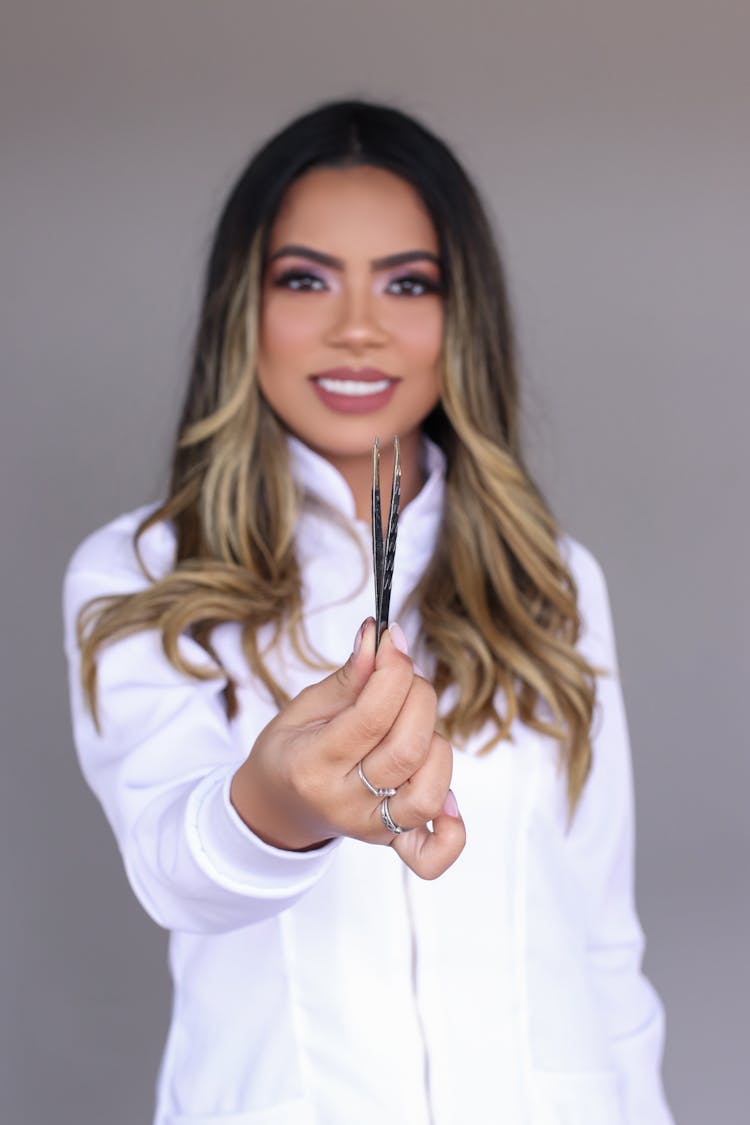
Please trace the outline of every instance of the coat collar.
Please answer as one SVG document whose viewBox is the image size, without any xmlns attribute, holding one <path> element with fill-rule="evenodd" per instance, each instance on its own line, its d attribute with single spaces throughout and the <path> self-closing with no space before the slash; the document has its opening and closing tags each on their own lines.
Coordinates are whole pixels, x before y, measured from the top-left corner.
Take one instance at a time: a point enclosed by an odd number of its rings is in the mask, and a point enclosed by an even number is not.
<svg viewBox="0 0 750 1125">
<path fill-rule="evenodd" d="M 357 525 L 365 526 L 365 521 L 357 520 L 354 498 L 344 477 L 332 464 L 293 435 L 287 435 L 292 477 L 303 493 L 335 511 Z M 432 440 L 422 435 L 421 453 L 425 482 L 416 497 L 401 510 L 399 521 L 399 529 L 405 523 L 410 526 L 418 524 L 426 531 L 428 524 L 437 527 L 442 513 L 444 499 L 446 462 L 444 453 Z"/>
</svg>

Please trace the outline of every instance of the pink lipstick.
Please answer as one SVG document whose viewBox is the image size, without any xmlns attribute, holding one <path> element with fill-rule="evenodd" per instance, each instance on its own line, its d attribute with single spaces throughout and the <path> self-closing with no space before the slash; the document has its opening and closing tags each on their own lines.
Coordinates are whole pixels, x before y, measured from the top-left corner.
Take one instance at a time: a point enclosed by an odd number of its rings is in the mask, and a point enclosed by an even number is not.
<svg viewBox="0 0 750 1125">
<path fill-rule="evenodd" d="M 315 373 L 309 377 L 316 394 L 327 407 L 339 413 L 366 413 L 380 409 L 390 401 L 396 390 L 399 378 L 374 368 L 365 368 L 355 369 L 342 367 Z"/>
</svg>

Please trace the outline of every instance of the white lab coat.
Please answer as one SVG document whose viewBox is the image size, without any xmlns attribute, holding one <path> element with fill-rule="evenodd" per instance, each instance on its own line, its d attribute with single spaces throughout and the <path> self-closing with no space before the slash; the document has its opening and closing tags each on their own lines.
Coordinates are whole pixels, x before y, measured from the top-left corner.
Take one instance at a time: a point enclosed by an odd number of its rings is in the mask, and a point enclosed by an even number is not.
<svg viewBox="0 0 750 1125">
<path fill-rule="evenodd" d="M 569 538 L 562 543 L 578 583 L 586 629 L 580 648 L 613 673 L 600 682 L 592 771 L 571 831 L 565 832 L 565 782 L 553 742 L 516 723 L 512 740 L 479 757 L 482 734 L 454 755 L 453 787 L 467 827 L 467 847 L 456 863 L 435 882 L 423 882 L 405 868 L 392 849 L 341 838 L 313 852 L 289 853 L 267 846 L 243 824 L 228 800 L 229 780 L 276 709 L 249 674 L 234 624 L 215 630 L 214 646 L 239 684 L 240 715 L 228 722 L 219 681 L 189 681 L 167 662 L 155 632 L 141 633 L 106 647 L 98 661 L 103 734 L 99 737 L 83 705 L 73 624 L 78 608 L 91 596 L 141 589 L 147 584 L 133 554 L 132 533 L 147 509 L 141 507 L 94 532 L 76 550 L 65 576 L 64 610 L 74 732 L 81 768 L 113 827 L 133 890 L 149 915 L 169 931 L 175 1007 L 159 1074 L 154 1125 L 653 1125 L 672 1122 L 660 1085 L 663 1008 L 640 969 L 644 938 L 633 905 L 633 816 L 630 756 L 605 581 L 589 551 Z M 336 665 L 344 662 L 360 622 L 372 612 L 368 526 L 355 519 L 352 495 L 336 470 L 295 439 L 289 439 L 294 474 L 308 489 L 345 516 L 355 539 L 312 504 L 300 516 L 297 539 L 307 625 L 313 644 Z M 436 542 L 444 492 L 442 453 L 426 442 L 427 483 L 401 515 L 391 614 L 414 642 L 418 622 L 400 613 Z M 319 677 L 285 644 L 268 658 L 292 695 Z M 171 568 L 175 546 L 171 527 L 160 523 L 142 540 L 147 566 L 156 575 Z M 205 653 L 185 637 L 184 652 L 204 663 Z"/>
</svg>

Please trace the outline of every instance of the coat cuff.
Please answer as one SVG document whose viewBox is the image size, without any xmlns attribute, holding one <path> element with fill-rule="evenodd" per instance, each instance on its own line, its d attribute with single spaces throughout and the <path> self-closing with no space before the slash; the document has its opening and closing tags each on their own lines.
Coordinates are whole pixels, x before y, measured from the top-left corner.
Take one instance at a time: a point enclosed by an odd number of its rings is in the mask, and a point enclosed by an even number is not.
<svg viewBox="0 0 750 1125">
<path fill-rule="evenodd" d="M 222 766 L 202 779 L 190 794 L 186 809 L 186 827 L 188 842 L 197 863 L 208 876 L 219 885 L 240 894 L 270 899 L 295 898 L 315 884 L 328 867 L 341 838 L 335 838 L 315 850 L 301 852 L 278 849 L 261 840 L 242 820 L 230 800 L 230 788 L 235 766 L 228 770 Z"/>
</svg>

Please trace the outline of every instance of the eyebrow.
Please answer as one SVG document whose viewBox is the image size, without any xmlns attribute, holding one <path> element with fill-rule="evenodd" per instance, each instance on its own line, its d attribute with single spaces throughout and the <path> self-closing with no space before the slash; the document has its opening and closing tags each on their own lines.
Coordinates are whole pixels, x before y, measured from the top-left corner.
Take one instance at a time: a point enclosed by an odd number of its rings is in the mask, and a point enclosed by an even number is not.
<svg viewBox="0 0 750 1125">
<path fill-rule="evenodd" d="M 269 262 L 284 256 L 295 256 L 304 257 L 323 265 L 343 271 L 345 264 L 342 259 L 333 256 L 300 244 L 287 244 L 275 251 L 269 258 Z M 371 260 L 372 269 L 377 270 L 393 267 L 416 261 L 429 261 L 441 267 L 442 263 L 438 255 L 425 250 L 411 250 Z"/>
</svg>

